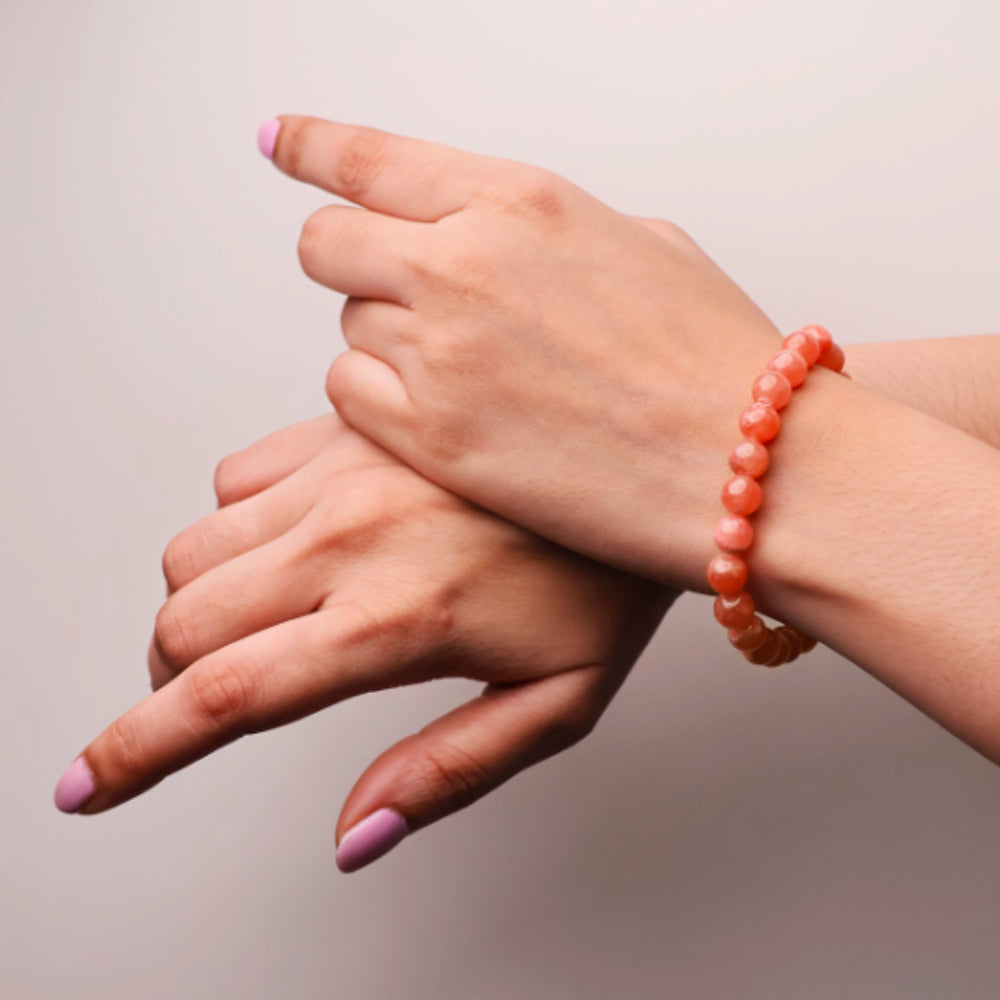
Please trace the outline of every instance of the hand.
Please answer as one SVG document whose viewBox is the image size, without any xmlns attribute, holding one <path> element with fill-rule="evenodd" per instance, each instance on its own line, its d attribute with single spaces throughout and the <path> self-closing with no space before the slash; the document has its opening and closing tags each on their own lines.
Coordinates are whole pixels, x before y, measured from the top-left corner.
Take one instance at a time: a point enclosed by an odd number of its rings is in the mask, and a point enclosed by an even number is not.
<svg viewBox="0 0 1000 1000">
<path fill-rule="evenodd" d="M 436 482 L 575 550 L 639 573 L 702 590 L 725 455 L 732 444 L 739 405 L 780 338 L 769 320 L 678 228 L 662 225 L 660 234 L 618 213 L 560 178 L 538 169 L 316 119 L 283 117 L 273 157 L 281 170 L 369 209 L 327 206 L 307 220 L 299 247 L 308 275 L 347 296 L 342 325 L 350 350 L 335 361 L 328 380 L 329 397 L 348 422 Z"/>
<path fill-rule="evenodd" d="M 426 481 L 330 415 L 285 430 L 222 462 L 215 482 L 222 508 L 178 536 L 165 551 L 164 569 L 172 593 L 158 615 L 149 668 L 157 691 L 99 734 L 68 772 L 56 797 L 63 809 L 100 813 L 147 789 L 172 772 L 247 733 L 290 722 L 355 694 L 439 677 L 463 676 L 488 682 L 484 693 L 386 751 L 359 780 L 340 815 L 338 862 L 347 870 L 374 858 L 404 831 L 417 829 L 473 801 L 518 771 L 574 743 L 594 726 L 674 596 L 664 590 L 575 556 L 470 505 Z"/>
</svg>

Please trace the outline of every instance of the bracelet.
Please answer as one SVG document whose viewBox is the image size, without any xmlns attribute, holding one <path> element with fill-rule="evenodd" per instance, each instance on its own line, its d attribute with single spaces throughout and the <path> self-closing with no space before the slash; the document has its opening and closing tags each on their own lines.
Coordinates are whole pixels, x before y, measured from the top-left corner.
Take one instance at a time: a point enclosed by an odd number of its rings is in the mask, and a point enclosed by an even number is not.
<svg viewBox="0 0 1000 1000">
<path fill-rule="evenodd" d="M 768 469 L 769 453 L 765 445 L 775 439 L 781 427 L 779 412 L 789 403 L 793 390 L 804 382 L 809 369 L 818 364 L 843 375 L 844 353 L 824 327 L 810 324 L 785 338 L 780 351 L 769 361 L 766 371 L 755 379 L 751 392 L 753 402 L 740 414 L 739 425 L 744 438 L 729 455 L 729 465 L 735 475 L 722 488 L 722 502 L 728 512 L 715 526 L 714 540 L 720 551 L 708 564 L 707 577 L 710 588 L 718 594 L 714 607 L 715 618 L 728 630 L 729 641 L 752 664 L 773 667 L 788 663 L 817 645 L 815 639 L 785 624 L 771 629 L 756 612 L 754 601 L 746 589 L 748 568 L 744 555 L 753 543 L 754 531 L 748 518 L 760 507 L 764 495 L 758 480 Z"/>
</svg>

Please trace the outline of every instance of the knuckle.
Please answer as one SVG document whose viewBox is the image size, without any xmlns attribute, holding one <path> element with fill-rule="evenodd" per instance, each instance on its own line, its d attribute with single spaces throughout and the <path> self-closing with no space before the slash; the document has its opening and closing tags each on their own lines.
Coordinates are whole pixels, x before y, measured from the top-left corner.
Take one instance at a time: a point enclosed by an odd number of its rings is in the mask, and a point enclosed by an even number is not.
<svg viewBox="0 0 1000 1000">
<path fill-rule="evenodd" d="M 509 181 L 501 200 L 504 207 L 512 211 L 554 221 L 561 219 L 567 212 L 567 199 L 568 183 L 562 178 L 544 169 L 525 166 L 519 170 L 515 177 Z"/>
<path fill-rule="evenodd" d="M 368 194 L 384 168 L 386 159 L 386 135 L 376 130 L 358 127 L 346 142 L 340 155 L 333 167 L 333 182 L 335 190 L 348 200 L 355 202 L 363 201 Z"/>
<path fill-rule="evenodd" d="M 322 140 L 322 122 L 308 118 L 290 118 L 282 122 L 279 150 L 285 171 L 295 176 L 301 176 L 308 152 L 312 145 Z"/>
<path fill-rule="evenodd" d="M 423 781 L 436 799 L 443 798 L 458 810 L 468 806 L 484 795 L 494 785 L 492 774 L 478 757 L 451 743 L 436 743 L 426 748 L 423 764 Z"/>
<path fill-rule="evenodd" d="M 161 608 L 156 617 L 154 629 L 154 642 L 159 653 L 168 667 L 181 670 L 196 659 L 190 635 L 190 624 L 183 613 L 178 610 L 177 598 L 171 598 Z"/>
<path fill-rule="evenodd" d="M 231 734 L 245 730 L 252 703 L 251 691 L 239 666 L 225 660 L 220 660 L 203 669 L 190 673 L 190 690 L 195 722 L 202 727 Z"/>
<path fill-rule="evenodd" d="M 304 222 L 300 234 L 297 247 L 298 258 L 303 271 L 310 277 L 315 278 L 318 273 L 320 263 L 324 256 L 324 249 L 327 238 L 328 227 L 326 221 L 327 214 L 325 209 L 319 209 L 311 214 Z"/>
<path fill-rule="evenodd" d="M 107 729 L 105 735 L 107 742 L 107 758 L 112 761 L 114 769 L 124 775 L 135 775 L 141 772 L 144 758 L 144 741 L 135 720 L 127 714 L 115 720 Z"/>
<path fill-rule="evenodd" d="M 346 351 L 335 358 L 328 369 L 325 386 L 326 393 L 331 404 L 337 409 L 341 416 L 347 416 L 343 411 L 347 407 L 351 384 L 350 370 L 352 363 L 350 356 L 350 351 Z"/>
<path fill-rule="evenodd" d="M 191 529 L 188 529 L 170 541 L 164 551 L 161 562 L 164 577 L 171 592 L 179 589 L 197 575 L 195 567 L 196 559 Z"/>
<path fill-rule="evenodd" d="M 683 229 L 678 225 L 667 220 L 659 220 L 656 229 L 663 238 L 681 248 L 695 248 L 697 245 L 693 238 Z"/>
<path fill-rule="evenodd" d="M 414 433 L 420 453 L 428 457 L 435 466 L 453 466 L 468 458 L 473 451 L 474 439 L 474 429 L 469 419 L 451 419 L 448 415 L 439 411 L 433 419 L 424 420 L 414 428 Z"/>
<path fill-rule="evenodd" d="M 241 468 L 241 463 L 238 455 L 230 455 L 225 457 L 217 464 L 213 476 L 213 489 L 220 506 L 224 506 L 240 498 Z"/>
<path fill-rule="evenodd" d="M 468 246 L 451 247 L 445 252 L 440 254 L 433 267 L 438 282 L 443 282 L 449 293 L 465 301 L 473 301 L 485 299 L 497 283 L 496 269 L 486 257 L 476 249 Z"/>
</svg>

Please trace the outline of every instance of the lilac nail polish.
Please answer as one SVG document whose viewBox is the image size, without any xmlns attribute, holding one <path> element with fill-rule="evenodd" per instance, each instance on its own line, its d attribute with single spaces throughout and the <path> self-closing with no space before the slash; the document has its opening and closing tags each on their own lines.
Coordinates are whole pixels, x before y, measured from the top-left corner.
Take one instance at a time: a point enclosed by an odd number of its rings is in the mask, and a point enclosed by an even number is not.
<svg viewBox="0 0 1000 1000">
<path fill-rule="evenodd" d="M 336 854 L 336 862 L 340 871 L 347 873 L 355 871 L 369 864 L 386 854 L 408 835 L 409 829 L 405 819 L 399 812 L 389 808 L 382 808 L 355 825 L 342 838 Z"/>
<path fill-rule="evenodd" d="M 281 122 L 275 119 L 263 123 L 259 129 L 257 135 L 257 143 L 259 151 L 268 159 L 272 159 L 277 139 L 281 126 Z"/>
<path fill-rule="evenodd" d="M 95 789 L 94 776 L 84 759 L 80 756 L 66 770 L 60 778 L 57 784 L 54 797 L 54 801 L 57 808 L 64 813 L 75 813 L 87 803 L 93 794 Z"/>
</svg>

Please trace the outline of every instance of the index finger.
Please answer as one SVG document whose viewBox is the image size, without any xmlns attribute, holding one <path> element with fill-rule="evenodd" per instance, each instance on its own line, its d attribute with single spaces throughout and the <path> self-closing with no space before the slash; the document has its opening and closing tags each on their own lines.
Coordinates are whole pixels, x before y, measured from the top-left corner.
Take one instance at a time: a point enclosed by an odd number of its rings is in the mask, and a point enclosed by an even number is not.
<svg viewBox="0 0 1000 1000">
<path fill-rule="evenodd" d="M 149 789 L 165 777 L 246 734 L 283 725 L 358 694 L 409 681 L 428 679 L 434 667 L 406 668 L 414 648 L 399 642 L 402 623 L 354 604 L 341 604 L 264 630 L 200 659 L 155 693 L 146 697 L 98 735 L 64 773 L 54 794 L 57 807 L 64 812 L 97 813 L 113 807 Z"/>
<path fill-rule="evenodd" d="M 421 140 L 404 137 L 361 126 L 341 124 L 307 116 L 283 115 L 259 127 L 258 146 L 284 173 L 368 209 L 411 221 L 434 222 L 465 207 L 488 171 L 489 158 Z"/>
</svg>

